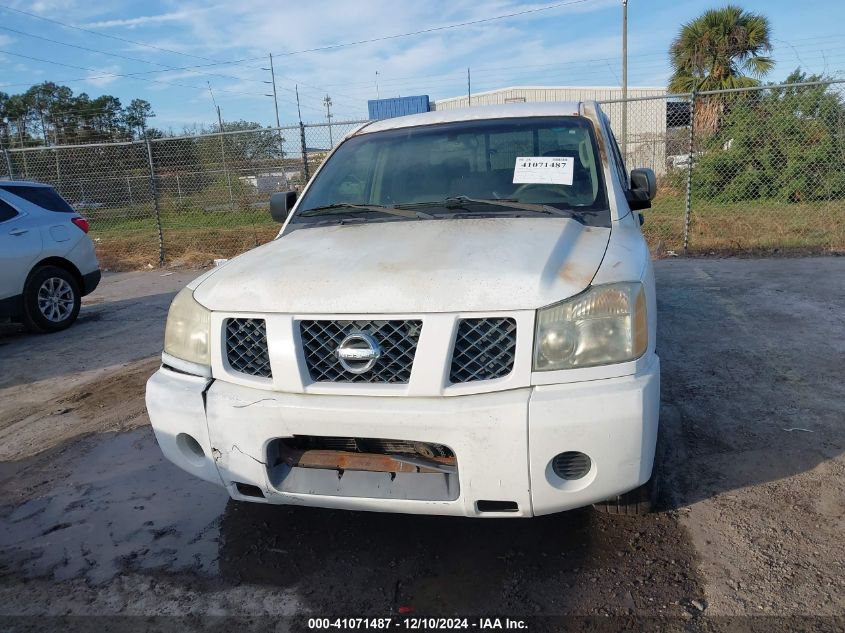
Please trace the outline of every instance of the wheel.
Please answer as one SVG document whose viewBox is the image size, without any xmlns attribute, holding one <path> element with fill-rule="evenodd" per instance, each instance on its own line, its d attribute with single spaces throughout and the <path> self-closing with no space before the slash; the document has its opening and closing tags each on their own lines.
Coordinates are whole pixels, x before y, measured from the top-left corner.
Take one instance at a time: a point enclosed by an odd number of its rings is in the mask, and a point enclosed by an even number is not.
<svg viewBox="0 0 845 633">
<path fill-rule="evenodd" d="M 659 493 L 659 468 L 656 463 L 651 476 L 646 483 L 633 490 L 602 502 L 594 504 L 594 508 L 608 514 L 628 516 L 635 516 L 646 515 L 656 510 Z"/>
<path fill-rule="evenodd" d="M 661 476 L 664 461 L 665 443 L 662 436 L 662 432 L 659 432 L 651 476 L 645 483 L 635 489 L 594 505 L 597 510 L 609 514 L 627 516 L 639 516 L 648 514 L 657 510 L 660 493 Z"/>
<path fill-rule="evenodd" d="M 77 318 L 81 305 L 81 296 L 78 284 L 71 273 L 64 269 L 54 266 L 46 266 L 37 269 L 31 274 L 26 284 L 23 295 L 24 305 L 23 323 L 33 332 L 45 333 L 63 330 L 73 324 Z"/>
</svg>

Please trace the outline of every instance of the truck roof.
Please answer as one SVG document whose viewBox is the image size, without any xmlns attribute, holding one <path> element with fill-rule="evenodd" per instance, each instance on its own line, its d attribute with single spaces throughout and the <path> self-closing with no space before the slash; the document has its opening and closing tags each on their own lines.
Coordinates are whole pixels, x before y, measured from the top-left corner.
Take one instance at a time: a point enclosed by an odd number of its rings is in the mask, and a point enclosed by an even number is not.
<svg viewBox="0 0 845 633">
<path fill-rule="evenodd" d="M 399 117 L 384 119 L 363 126 L 354 134 L 364 134 L 394 129 L 443 123 L 478 120 L 510 118 L 554 116 L 576 116 L 580 114 L 580 102 L 544 102 L 500 104 L 441 110 Z"/>
</svg>

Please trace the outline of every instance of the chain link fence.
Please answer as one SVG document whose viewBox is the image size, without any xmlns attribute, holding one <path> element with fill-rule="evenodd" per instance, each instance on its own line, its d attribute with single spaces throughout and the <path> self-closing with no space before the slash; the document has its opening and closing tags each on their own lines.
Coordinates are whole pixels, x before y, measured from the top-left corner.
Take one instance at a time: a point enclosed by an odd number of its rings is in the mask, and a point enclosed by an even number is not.
<svg viewBox="0 0 845 633">
<path fill-rule="evenodd" d="M 364 120 L 322 124 L 153 139 L 145 141 L 5 150 L 0 168 L 0 179 L 31 180 L 52 184 L 89 222 L 102 266 L 113 270 L 172 264 L 196 265 L 232 256 L 272 239 L 280 228 L 269 216 L 269 199 L 271 192 L 301 189 L 333 146 Z"/>
<path fill-rule="evenodd" d="M 629 167 L 651 167 L 658 176 L 658 195 L 651 210 L 644 212 L 644 231 L 655 254 L 771 254 L 843 252 L 845 248 L 845 101 L 842 81 L 816 81 L 793 84 L 628 100 L 603 103 Z M 622 134 L 619 112 L 627 105 L 628 130 Z"/>
<path fill-rule="evenodd" d="M 841 82 L 810 82 L 799 84 L 602 102 L 629 167 L 652 167 L 658 178 L 658 197 L 644 215 L 644 231 L 655 255 L 679 254 L 816 253 L 845 250 L 845 100 Z M 0 177 L 52 183 L 68 201 L 91 221 L 91 232 L 103 266 L 114 270 L 168 264 L 195 265 L 231 256 L 271 239 L 279 228 L 269 217 L 269 197 L 272 192 L 302 188 L 333 146 L 364 120 L 158 139 L 137 142 L 6 150 L 0 163 Z M 627 130 L 621 130 L 623 108 L 627 108 Z"/>
</svg>

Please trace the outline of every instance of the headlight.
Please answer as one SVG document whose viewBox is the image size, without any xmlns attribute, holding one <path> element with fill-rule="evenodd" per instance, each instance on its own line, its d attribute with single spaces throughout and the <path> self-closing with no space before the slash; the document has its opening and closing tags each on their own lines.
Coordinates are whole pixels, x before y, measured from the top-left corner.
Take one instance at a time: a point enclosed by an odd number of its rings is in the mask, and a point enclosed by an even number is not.
<svg viewBox="0 0 845 633">
<path fill-rule="evenodd" d="M 210 365 L 209 344 L 210 320 L 210 312 L 194 300 L 192 290 L 185 288 L 176 295 L 170 307 L 166 324 L 164 349 L 166 353 L 183 360 L 206 366 Z"/>
<path fill-rule="evenodd" d="M 533 370 L 538 371 L 547 371 L 599 365 L 629 361 L 640 357 L 647 349 L 648 337 L 645 292 L 641 282 L 631 282 L 596 286 L 577 296 L 537 311 Z"/>
</svg>

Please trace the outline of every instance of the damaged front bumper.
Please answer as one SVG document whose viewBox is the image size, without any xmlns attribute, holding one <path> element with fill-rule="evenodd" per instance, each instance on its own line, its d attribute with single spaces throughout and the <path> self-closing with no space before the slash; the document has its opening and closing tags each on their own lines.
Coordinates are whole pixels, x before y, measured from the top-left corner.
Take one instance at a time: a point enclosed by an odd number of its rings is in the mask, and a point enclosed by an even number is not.
<svg viewBox="0 0 845 633">
<path fill-rule="evenodd" d="M 659 361 L 657 357 L 636 375 L 575 383 L 537 386 L 490 393 L 433 398 L 296 394 L 257 389 L 178 373 L 162 367 L 147 384 L 147 405 L 152 425 L 164 455 L 181 468 L 205 480 L 225 486 L 233 498 L 250 501 L 378 511 L 469 516 L 536 516 L 583 506 L 629 491 L 646 481 L 651 474 L 658 423 L 659 397 Z M 453 456 L 418 461 L 399 456 L 399 461 L 411 467 L 390 468 L 390 459 L 337 457 L 323 450 L 292 454 L 285 439 L 303 436 L 323 438 L 380 438 L 447 447 Z M 553 466 L 556 456 L 577 451 L 589 457 L 588 471 L 574 480 L 560 477 Z"/>
</svg>

